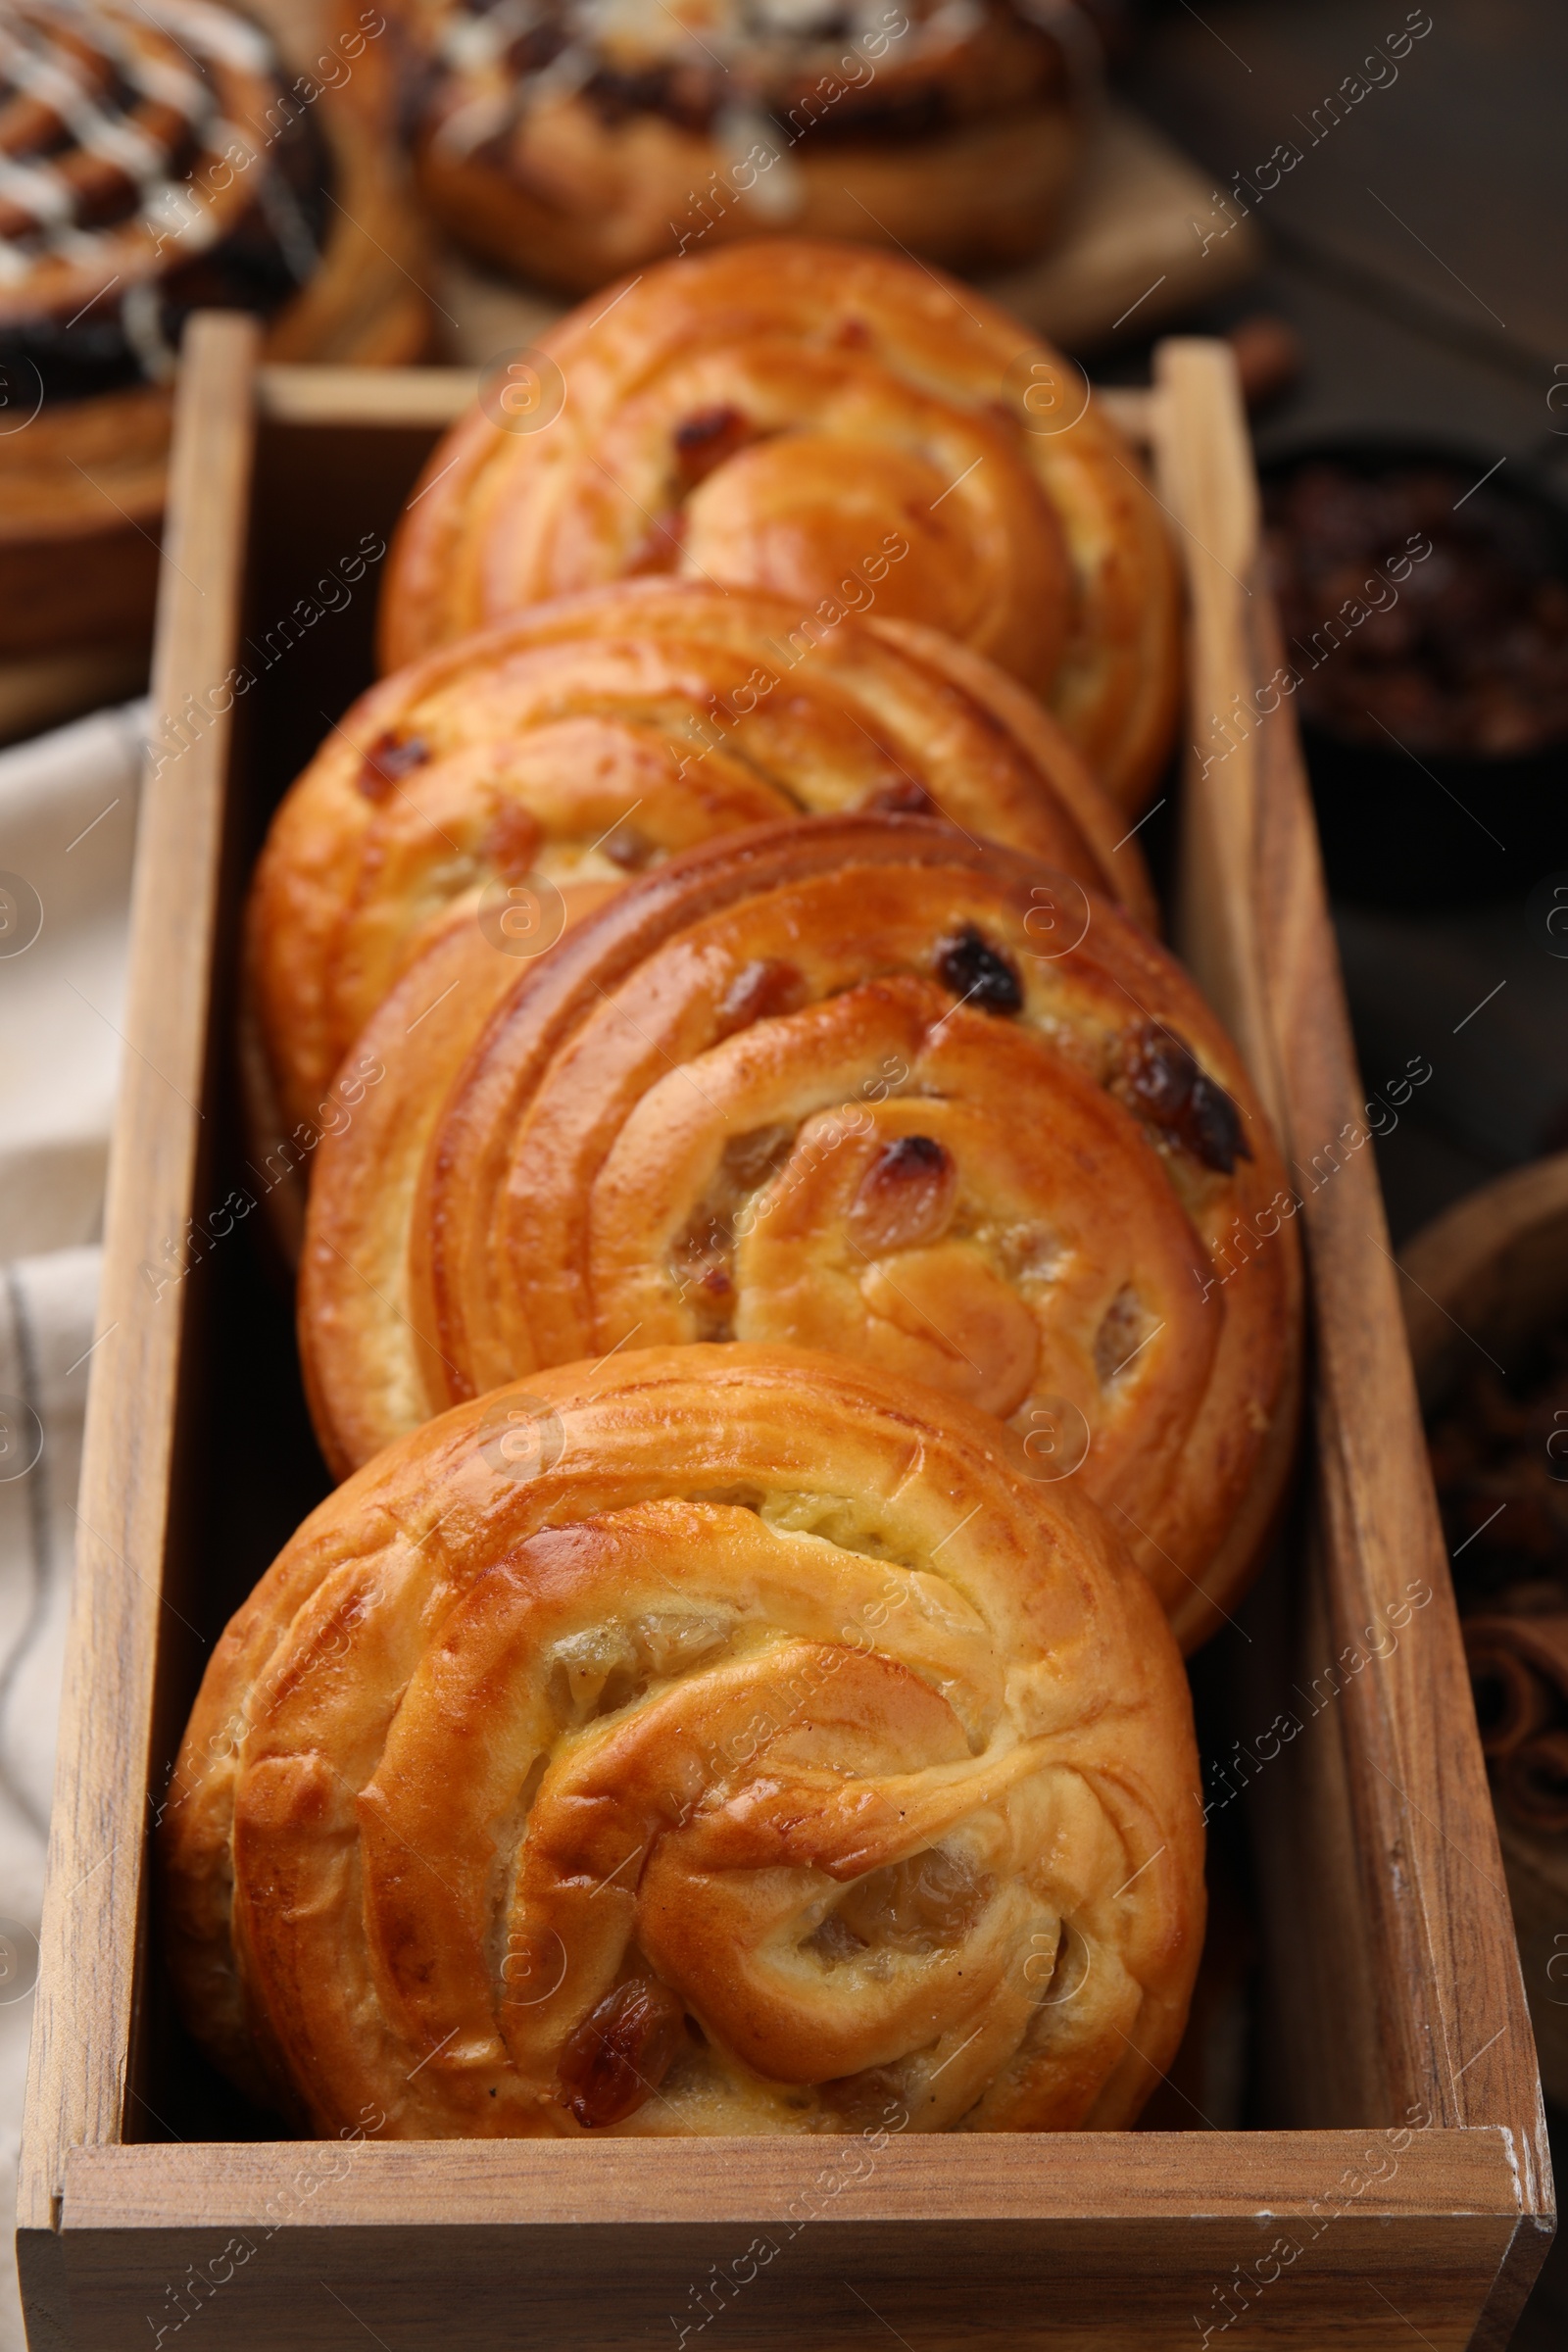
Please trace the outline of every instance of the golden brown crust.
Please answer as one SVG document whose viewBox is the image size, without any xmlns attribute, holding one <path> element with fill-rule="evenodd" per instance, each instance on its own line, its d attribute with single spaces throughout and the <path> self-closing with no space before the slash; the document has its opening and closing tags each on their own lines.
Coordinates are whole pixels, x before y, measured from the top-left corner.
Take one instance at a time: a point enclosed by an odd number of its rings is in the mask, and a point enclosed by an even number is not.
<svg viewBox="0 0 1568 2352">
<path fill-rule="evenodd" d="M 437 119 L 417 153 L 417 184 L 431 211 L 460 241 L 507 271 L 525 273 L 573 297 L 700 243 L 705 250 L 763 236 L 770 225 L 753 205 L 722 198 L 738 158 L 714 137 L 648 115 L 611 126 L 579 97 L 541 106 L 526 127 L 524 175 L 442 151 Z M 791 160 L 788 217 L 779 233 L 905 248 L 954 268 L 999 268 L 1023 263 L 1045 243 L 1072 183 L 1084 144 L 1083 118 L 1067 105 L 1048 101 L 1011 110 L 1000 120 L 965 123 L 923 139 L 917 149 L 868 144 L 805 150 Z"/>
<path fill-rule="evenodd" d="M 457 2136 L 1118 2127 L 1130 2123 L 1180 2040 L 1203 1921 L 1200 1776 L 1185 1677 L 1149 1592 L 1091 1504 L 1039 1486 L 996 1424 L 836 1360 L 766 1348 L 632 1350 L 609 1364 L 567 1366 L 442 1417 L 379 1457 L 309 1519 L 221 1637 L 192 1714 L 160 1834 L 170 1960 L 189 2025 L 223 2068 L 326 2132 Z"/>
<path fill-rule="evenodd" d="M 442 441 L 398 532 L 382 608 L 382 651 L 389 668 L 532 602 L 656 568 L 768 587 L 795 600 L 802 625 L 875 582 L 876 614 L 930 624 L 999 662 L 1045 699 L 1115 800 L 1141 807 L 1168 750 L 1179 687 L 1178 596 L 1172 550 L 1130 450 L 1090 398 L 1081 374 L 982 297 L 910 263 L 862 248 L 792 240 L 669 263 L 584 306 L 542 338 L 564 387 L 564 407 L 537 431 L 505 431 L 480 408 Z"/>
<path fill-rule="evenodd" d="M 420 12 L 437 60 L 414 142 L 419 182 L 431 209 L 455 234 L 502 267 L 581 294 L 625 270 L 688 250 L 766 234 L 858 237 L 969 268 L 1025 258 L 1048 235 L 1081 151 L 1086 95 L 1099 61 L 1088 20 L 1063 9 L 1058 30 L 1000 0 L 956 11 L 937 0 L 845 12 L 705 6 L 695 33 L 667 7 L 607 13 L 559 0 L 521 30 L 502 12 L 443 6 Z"/>
<path fill-rule="evenodd" d="M 983 1406 L 1012 1424 L 1047 1477 L 1075 1477 L 1109 1513 L 1187 1640 L 1201 1639 L 1248 1577 L 1290 1466 L 1300 1307 L 1294 1227 L 1237 1246 L 1284 1182 L 1268 1123 L 1231 1045 L 1179 966 L 1111 906 L 1025 858 L 918 819 L 858 817 L 781 827 L 686 855 L 633 886 L 503 994 L 473 930 L 412 969 L 359 1043 L 387 1069 L 368 1124 L 324 1142 L 315 1177 L 300 1288 L 301 1342 L 322 1448 L 344 1470 L 421 1415 L 540 1366 L 634 1345 L 729 1337 L 830 1348 Z M 443 989 L 472 1005 L 438 1050 L 423 1011 Z"/>
<path fill-rule="evenodd" d="M 567 917 L 673 851 L 760 822 L 889 803 L 943 814 L 969 833 L 1003 840 L 1127 901 L 1142 920 L 1155 911 L 1136 843 L 1116 851 L 1126 827 L 1059 728 L 995 666 L 916 626 L 850 615 L 815 638 L 790 633 L 797 614 L 785 599 L 671 581 L 633 581 L 553 604 L 396 673 L 355 705 L 281 805 L 256 874 L 247 927 L 249 984 L 283 1133 L 316 1118 L 336 1069 L 361 1029 L 456 902 L 466 899 L 518 925 L 517 953 L 547 945 Z"/>
<path fill-rule="evenodd" d="M 257 14 L 270 25 L 288 69 L 296 69 L 293 89 L 313 107 L 332 156 L 336 197 L 318 267 L 299 293 L 268 326 L 266 356 L 277 362 L 378 366 L 408 365 L 426 356 L 433 322 L 426 286 L 431 270 L 431 239 L 414 198 L 393 127 L 406 67 L 394 10 L 383 11 L 371 0 L 314 0 L 301 21 L 288 0 L 258 0 Z"/>
</svg>

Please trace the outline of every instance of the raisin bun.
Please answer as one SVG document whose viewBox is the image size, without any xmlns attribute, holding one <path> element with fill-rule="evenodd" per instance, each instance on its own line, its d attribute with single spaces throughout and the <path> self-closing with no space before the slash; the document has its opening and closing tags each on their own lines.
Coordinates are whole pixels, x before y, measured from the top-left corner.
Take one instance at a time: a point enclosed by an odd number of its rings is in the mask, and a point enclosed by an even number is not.
<svg viewBox="0 0 1568 2352">
<path fill-rule="evenodd" d="M 463 243 L 503 268 L 579 294 L 654 260 L 769 232 L 864 238 L 964 268 L 1017 262 L 1040 248 L 1074 175 L 1100 62 L 1094 29 L 1072 0 L 863 0 L 848 9 L 828 0 L 555 0 L 522 13 L 507 0 L 466 0 L 422 12 L 432 62 L 416 136 L 418 181 L 434 213 Z"/>
<path fill-rule="evenodd" d="M 322 1140 L 312 1185 L 298 1304 L 307 1387 L 326 1457 L 342 1472 L 444 1406 L 547 1365 L 647 1344 L 770 1341 L 827 1349 L 957 1397 L 1009 1425 L 1034 1461 L 1102 1503 L 1189 1642 L 1207 1633 L 1250 1575 L 1280 1499 L 1291 1456 L 1298 1380 L 1299 1274 L 1290 1222 L 1238 1250 L 1285 1181 L 1268 1122 L 1233 1046 L 1176 961 L 1108 903 L 1031 859 L 918 817 L 856 816 L 782 825 L 676 856 L 520 970 L 472 921 L 451 931 L 413 966 L 363 1034 L 356 1053 L 381 1072 L 350 1123 Z"/>
<path fill-rule="evenodd" d="M 514 623 L 447 649 L 382 682 L 348 711 L 277 810 L 254 882 L 247 928 L 250 998 L 260 1057 L 254 1131 L 304 1143 L 349 1047 L 403 971 L 446 921 L 481 917 L 518 955 L 537 952 L 629 877 L 705 839 L 800 813 L 887 807 L 944 816 L 965 831 L 1022 848 L 1153 920 L 1154 906 L 1135 841 L 1060 728 L 1002 671 L 926 629 L 851 614 L 816 638 L 800 634 L 789 603 L 760 591 L 718 592 L 703 582 L 633 581 L 534 610 Z"/>
<path fill-rule="evenodd" d="M 892 2130 L 1052 2131 L 1127 2126 L 1178 2046 L 1202 1936 L 1201 1811 L 1190 1699 L 1175 1646 L 1148 1589 L 1092 1504 L 1035 1482 L 1002 1431 L 960 1405 L 824 1357 L 744 1348 L 651 1349 L 555 1371 L 446 1415 L 382 1455 L 305 1522 L 218 1642 L 191 1718 L 160 1828 L 169 1960 L 190 2030 L 236 2082 L 325 2136 L 368 2122 L 379 2137 L 657 2135 L 841 2132 L 885 2118 Z"/>
<path fill-rule="evenodd" d="M 547 331 L 529 382 L 495 388 L 436 448 L 394 541 L 381 612 L 383 666 L 396 667 L 452 639 L 553 596 L 646 572 L 767 588 L 794 601 L 802 628 L 821 628 L 872 589 L 875 612 L 935 627 L 1007 670 L 1047 704 L 1119 806 L 1142 807 L 1168 753 L 1180 688 L 1179 596 L 1172 547 L 1132 453 L 1074 368 L 982 297 L 906 259 L 860 248 L 788 240 L 771 247 L 738 246 L 657 267 Z"/>
<path fill-rule="evenodd" d="M 270 357 L 396 362 L 417 356 L 426 332 L 425 302 L 400 266 L 417 244 L 380 127 L 389 64 L 386 19 L 375 8 L 328 10 L 321 21 L 320 77 L 295 73 L 257 24 L 207 0 L 14 0 L 0 24 L 0 372 L 6 396 L 0 439 L 0 652 L 131 633 L 148 625 L 170 426 L 172 385 L 184 319 L 197 308 L 245 310 L 265 320 Z"/>
</svg>

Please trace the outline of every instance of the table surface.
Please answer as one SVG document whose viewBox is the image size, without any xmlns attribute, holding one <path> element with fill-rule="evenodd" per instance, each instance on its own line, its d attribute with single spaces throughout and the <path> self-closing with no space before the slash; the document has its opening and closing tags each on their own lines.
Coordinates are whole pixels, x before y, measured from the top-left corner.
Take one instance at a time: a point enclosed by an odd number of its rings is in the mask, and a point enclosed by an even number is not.
<svg viewBox="0 0 1568 2352">
<path fill-rule="evenodd" d="M 1293 140 L 1302 159 L 1251 211 L 1269 245 L 1266 266 L 1247 289 L 1194 312 L 1191 324 L 1217 327 L 1261 307 L 1290 320 L 1309 355 L 1298 384 L 1256 422 L 1260 460 L 1337 433 L 1385 431 L 1452 441 L 1537 467 L 1568 489 L 1568 393 L 1555 413 L 1547 396 L 1568 378 L 1568 273 L 1561 262 L 1568 210 L 1568 150 L 1547 120 L 1568 72 L 1568 12 L 1555 0 L 1447 0 L 1402 61 L 1389 60 L 1386 36 L 1432 13 L 1375 0 L 1216 0 L 1201 12 L 1169 0 L 1152 11 L 1129 84 L 1137 103 L 1209 169 L 1221 193 L 1248 181 L 1282 140 Z M 1438 1071 L 1428 1100 L 1379 1152 L 1392 1227 L 1401 1242 L 1451 1200 L 1568 1134 L 1568 970 L 1530 944 L 1522 910 L 1539 874 L 1532 870 L 1506 905 L 1441 918 L 1393 917 L 1347 906 L 1338 914 L 1362 1060 L 1381 1066 L 1390 1052 L 1429 1054 Z M 1102 373 L 1136 376 L 1147 356 L 1116 341 L 1098 356 Z M 1328 130 L 1325 98 L 1348 84 L 1365 94 Z M 1454 1026 L 1500 980 L 1506 984 L 1484 1014 L 1455 1037 Z"/>
<path fill-rule="evenodd" d="M 1303 337 L 1308 363 L 1293 391 L 1256 421 L 1260 459 L 1337 432 L 1380 430 L 1457 441 L 1541 467 L 1568 492 L 1568 395 L 1547 396 L 1568 377 L 1568 148 L 1560 134 L 1560 94 L 1568 78 L 1568 13 L 1559 0 L 1447 0 L 1414 12 L 1393 0 L 1167 0 L 1151 19 L 1129 84 L 1137 104 L 1210 170 L 1222 194 L 1291 140 L 1301 159 L 1251 211 L 1268 243 L 1267 263 L 1246 291 L 1195 310 L 1191 324 L 1217 328 L 1257 308 L 1285 317 Z M 1428 1100 L 1378 1153 L 1395 1239 L 1403 1240 L 1449 1200 L 1537 1152 L 1553 1130 L 1568 1145 L 1568 967 L 1540 952 L 1523 923 L 1533 870 L 1506 903 L 1457 916 L 1396 917 L 1344 906 L 1336 911 L 1362 1065 L 1426 1052 L 1436 1066 Z M 1513 2340 L 1515 2352 L 1557 2352 L 1568 2339 L 1568 2237 L 1560 2237 Z M 1362 67 L 1411 16 L 1434 26 L 1401 60 Z M 1102 372 L 1134 380 L 1147 356 L 1117 340 L 1098 361 Z M 1354 74 L 1364 94 L 1328 129 L 1323 101 Z M 1568 2178 L 1568 2117 L 1552 2117 L 1558 2179 Z M 1507 983 L 1487 1010 L 1454 1035 L 1454 1025 L 1499 979 Z"/>
</svg>

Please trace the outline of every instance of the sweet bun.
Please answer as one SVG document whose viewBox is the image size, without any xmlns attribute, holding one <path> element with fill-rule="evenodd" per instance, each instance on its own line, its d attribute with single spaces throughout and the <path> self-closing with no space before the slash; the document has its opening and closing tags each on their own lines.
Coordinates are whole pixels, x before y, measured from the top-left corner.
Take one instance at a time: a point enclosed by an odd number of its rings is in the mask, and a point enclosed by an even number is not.
<svg viewBox="0 0 1568 2352">
<path fill-rule="evenodd" d="M 656 268 L 550 329 L 519 418 L 489 399 L 441 441 L 398 529 L 382 606 L 382 662 L 392 668 L 539 600 L 648 572 L 766 587 L 794 601 L 803 626 L 873 592 L 875 613 L 933 626 L 997 662 L 1043 698 L 1119 805 L 1142 806 L 1169 749 L 1179 691 L 1178 588 L 1165 528 L 1127 445 L 1090 398 L 1086 378 L 982 297 L 904 259 L 851 246 L 792 241 L 733 247 Z"/>
<path fill-rule="evenodd" d="M 1001 671 L 924 629 L 853 616 L 811 635 L 785 599 L 671 581 L 636 581 L 550 605 L 393 675 L 355 705 L 281 805 L 256 874 L 248 918 L 249 990 L 261 1046 L 253 1124 L 257 1137 L 293 1133 L 318 1117 L 336 1070 L 369 1016 L 438 925 L 478 908 L 518 952 L 535 951 L 630 876 L 706 838 L 801 813 L 888 806 L 942 814 L 966 831 L 1019 847 L 1155 918 L 1137 845 L 1060 729 Z"/>
<path fill-rule="evenodd" d="M 317 1509 L 268 1572 L 212 1655 L 159 1832 L 172 1973 L 191 2031 L 234 2080 L 319 2132 L 419 2137 L 1089 2129 L 1129 2124 L 1179 2042 L 1204 1922 L 1199 1769 L 1185 1677 L 1152 1597 L 1091 1504 L 1031 1480 L 1011 1441 L 978 1414 L 839 1361 L 765 1348 L 639 1350 L 549 1372 L 440 1418 L 384 1454 Z"/>
<path fill-rule="evenodd" d="M 845 10 L 830 0 L 759 7 L 754 0 L 709 0 L 694 17 L 651 0 L 608 11 L 589 0 L 547 0 L 526 18 L 487 0 L 449 0 L 423 11 L 434 57 L 414 141 L 419 185 L 433 213 L 459 239 L 500 267 L 580 294 L 620 273 L 693 246 L 769 232 L 863 237 L 965 268 L 1022 260 L 1043 244 L 1074 174 L 1099 59 L 1090 21 L 1073 6 L 921 0 Z"/>
<path fill-rule="evenodd" d="M 764 1340 L 828 1348 L 959 1397 L 1007 1421 L 1044 1471 L 1072 1478 L 1103 1506 L 1189 1642 L 1206 1634 L 1252 1568 L 1289 1470 L 1298 1392 L 1299 1276 L 1291 1224 L 1255 1227 L 1284 1179 L 1265 1116 L 1234 1050 L 1181 967 L 1112 906 L 1026 858 L 920 818 L 859 815 L 770 828 L 682 855 L 634 884 L 514 980 L 475 924 L 456 927 L 410 970 L 359 1041 L 383 1074 L 351 1126 L 323 1141 L 312 1188 L 298 1307 L 307 1386 L 324 1452 L 340 1473 L 446 1405 L 546 1365 L 654 1343 Z"/>
</svg>

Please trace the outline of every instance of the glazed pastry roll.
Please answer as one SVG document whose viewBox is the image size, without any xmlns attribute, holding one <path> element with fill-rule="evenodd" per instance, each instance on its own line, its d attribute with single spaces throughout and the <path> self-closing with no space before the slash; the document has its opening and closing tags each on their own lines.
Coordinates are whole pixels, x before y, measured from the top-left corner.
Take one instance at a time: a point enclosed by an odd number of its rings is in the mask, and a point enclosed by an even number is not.
<svg viewBox="0 0 1568 2352">
<path fill-rule="evenodd" d="M 169 376 L 185 314 L 198 305 L 241 307 L 266 317 L 295 298 L 318 267 L 328 221 L 329 160 L 318 123 L 284 100 L 276 56 L 260 31 L 242 17 L 193 0 L 17 0 L 0 28 L 0 101 L 4 104 L 0 218 L 6 264 L 0 288 L 0 346 L 13 407 L 36 379 L 48 400 L 71 400 Z"/>
<path fill-rule="evenodd" d="M 259 1139 L 313 1134 L 339 1063 L 378 1004 L 442 922 L 479 912 L 503 947 L 530 956 L 633 875 L 707 838 L 801 813 L 874 807 L 942 814 L 969 833 L 1020 847 L 1155 918 L 1137 844 L 1060 729 L 1004 672 L 920 627 L 844 613 L 834 627 L 804 633 L 788 601 L 759 592 L 650 580 L 617 585 L 545 608 L 397 673 L 354 706 L 280 806 L 256 874 L 248 921 L 252 1124 Z"/>
<path fill-rule="evenodd" d="M 1022 259 L 1044 242 L 1073 176 L 1100 62 L 1096 29 L 1071 0 L 906 0 L 902 7 L 871 0 L 700 0 L 697 6 L 627 0 L 610 10 L 589 0 L 548 0 L 522 14 L 503 0 L 442 0 L 419 11 L 433 57 L 415 139 L 418 180 L 433 212 L 462 241 L 504 269 L 580 293 L 624 270 L 688 249 L 769 232 L 862 237 L 965 267 Z"/>
<path fill-rule="evenodd" d="M 241 2086 L 319 2132 L 423 2137 L 1100 2129 L 1129 2124 L 1178 2045 L 1202 1936 L 1201 1812 L 1190 1700 L 1174 1643 L 1144 1582 L 1082 1495 L 1037 1483 L 1011 1439 L 964 1406 L 834 1359 L 746 1347 L 623 1351 L 612 1362 L 561 1368 L 459 1409 L 401 1442 L 321 1505 L 278 1557 L 213 1652 L 160 1826 L 167 1952 L 190 2030 Z"/>
<path fill-rule="evenodd" d="M 389 669 L 536 601 L 639 573 L 763 586 L 793 600 L 803 626 L 873 589 L 876 614 L 924 622 L 996 662 L 1045 700 L 1114 799 L 1142 807 L 1169 750 L 1179 692 L 1179 606 L 1173 551 L 1130 449 L 1091 397 L 1086 377 L 981 296 L 908 261 L 862 248 L 790 241 L 726 249 L 651 269 L 608 300 L 598 296 L 546 334 L 526 403 L 513 416 L 495 390 L 438 445 L 398 531 L 382 605 L 382 659 Z"/>
<path fill-rule="evenodd" d="M 1248 1577 L 1280 1498 L 1291 1453 L 1298 1388 L 1299 1278 L 1292 1224 L 1267 1210 L 1284 1180 L 1267 1120 L 1233 1047 L 1178 964 L 1107 903 L 1023 857 L 919 818 L 858 816 L 784 826 L 685 854 L 639 881 L 517 977 L 472 923 L 451 933 L 412 969 L 359 1041 L 384 1074 L 347 1129 L 323 1142 L 311 1196 L 298 1311 L 308 1389 L 324 1451 L 340 1473 L 447 1404 L 547 1365 L 655 1343 L 781 1342 L 834 1351 L 1008 1422 L 1034 1462 L 1095 1496 L 1190 1642 L 1202 1637 Z"/>
<path fill-rule="evenodd" d="M 397 362 L 417 358 L 427 333 L 427 301 L 404 267 L 418 247 L 381 117 L 390 65 L 387 19 L 373 6 L 336 0 L 316 19 L 308 57 L 322 76 L 297 73 L 247 16 L 201 0 L 17 0 L 0 14 L 0 649 L 136 637 L 149 625 L 175 369 L 184 322 L 198 309 L 243 310 L 264 321 L 270 359 Z"/>
</svg>

